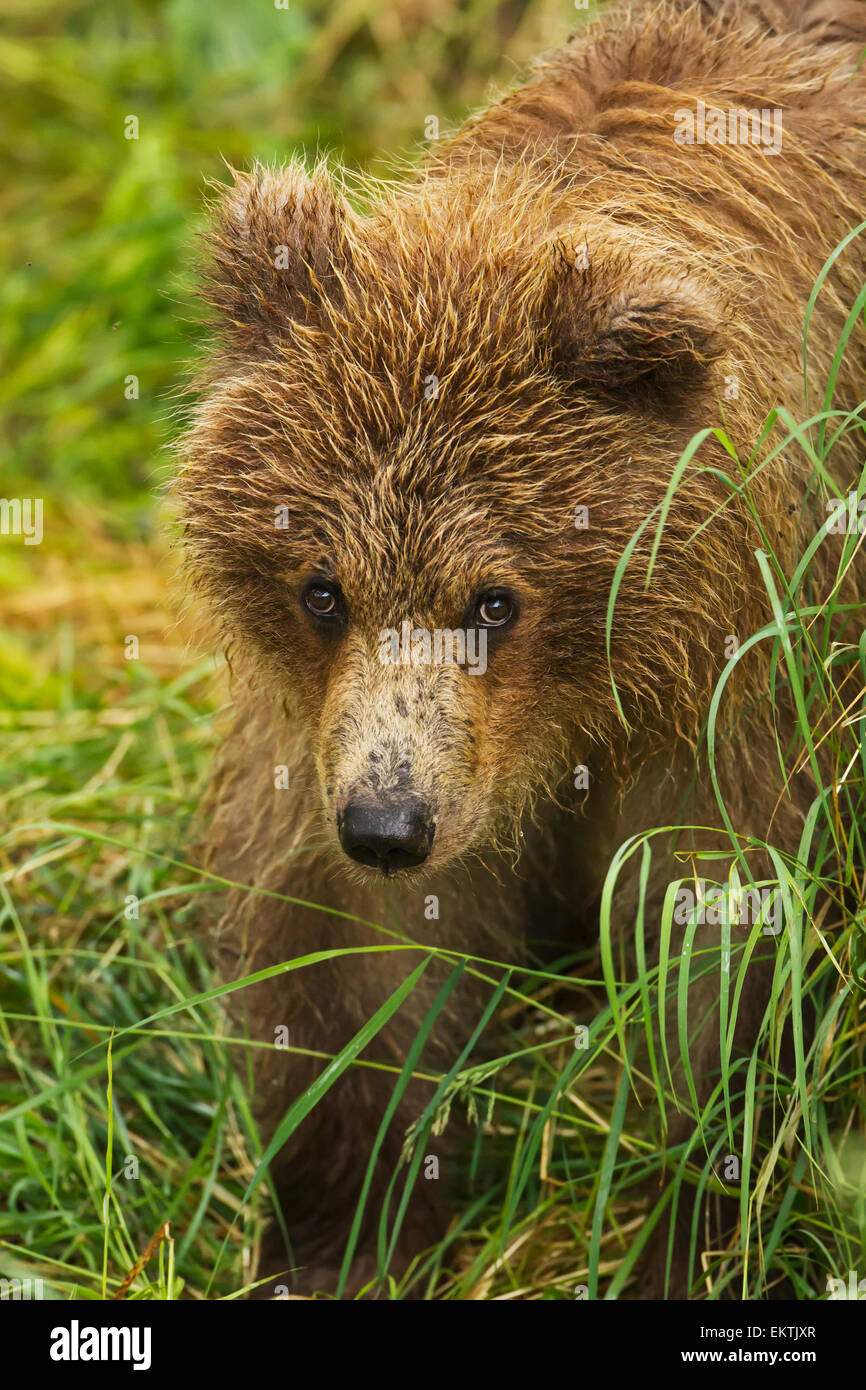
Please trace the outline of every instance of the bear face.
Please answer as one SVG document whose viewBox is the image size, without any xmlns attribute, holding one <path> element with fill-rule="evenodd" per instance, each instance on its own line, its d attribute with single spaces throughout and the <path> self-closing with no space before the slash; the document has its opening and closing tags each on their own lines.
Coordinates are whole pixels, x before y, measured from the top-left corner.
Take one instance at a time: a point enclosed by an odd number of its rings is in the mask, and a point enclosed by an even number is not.
<svg viewBox="0 0 866 1390">
<path fill-rule="evenodd" d="M 619 226 L 603 222 L 567 232 L 574 210 L 533 192 L 532 165 L 507 171 L 463 170 L 457 184 L 431 178 L 360 218 L 322 171 L 242 174 L 223 201 L 212 243 L 211 299 L 219 312 L 222 340 L 210 386 L 183 447 L 187 465 L 179 486 L 196 580 L 208 591 L 229 639 L 249 649 L 303 725 L 313 756 L 328 832 L 363 873 L 417 873 L 514 836 L 529 800 L 554 786 L 592 740 L 614 745 L 624 717 L 647 725 L 660 711 L 696 714 L 743 586 L 743 543 L 736 517 L 722 516 L 700 587 L 683 542 L 721 494 L 707 477 L 689 478 L 670 510 L 660 555 L 666 582 L 648 592 L 637 569 L 623 577 L 609 655 L 618 675 L 619 709 L 608 669 L 607 603 L 620 555 L 654 507 L 713 390 L 712 368 L 725 352 L 722 311 L 706 279 L 682 262 L 665 268 Z"/>
</svg>

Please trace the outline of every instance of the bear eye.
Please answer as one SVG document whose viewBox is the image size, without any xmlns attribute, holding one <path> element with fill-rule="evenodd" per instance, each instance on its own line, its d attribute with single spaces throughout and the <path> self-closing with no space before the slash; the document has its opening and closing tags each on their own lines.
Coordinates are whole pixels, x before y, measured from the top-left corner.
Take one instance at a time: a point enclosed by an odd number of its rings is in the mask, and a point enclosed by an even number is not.
<svg viewBox="0 0 866 1390">
<path fill-rule="evenodd" d="M 322 580 L 313 580 L 306 585 L 302 595 L 303 601 L 308 611 L 316 617 L 322 619 L 332 619 L 340 615 L 341 597 L 339 587 L 328 583 Z"/>
<path fill-rule="evenodd" d="M 486 627 L 503 627 L 512 620 L 515 615 L 515 604 L 507 593 L 496 590 L 490 590 L 480 595 L 476 603 L 476 610 L 479 623 Z"/>
</svg>

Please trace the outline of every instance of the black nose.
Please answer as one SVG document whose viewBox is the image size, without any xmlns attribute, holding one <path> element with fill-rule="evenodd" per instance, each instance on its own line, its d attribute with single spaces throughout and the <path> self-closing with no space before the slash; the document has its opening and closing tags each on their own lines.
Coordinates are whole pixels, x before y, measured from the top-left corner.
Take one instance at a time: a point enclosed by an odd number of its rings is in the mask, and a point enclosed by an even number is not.
<svg viewBox="0 0 866 1390">
<path fill-rule="evenodd" d="M 427 807 L 418 802 L 384 805 L 360 801 L 349 803 L 337 820 L 341 844 L 347 855 L 358 863 L 379 869 L 385 874 L 417 866 L 426 860 L 430 852 L 435 831 L 435 824 Z"/>
</svg>

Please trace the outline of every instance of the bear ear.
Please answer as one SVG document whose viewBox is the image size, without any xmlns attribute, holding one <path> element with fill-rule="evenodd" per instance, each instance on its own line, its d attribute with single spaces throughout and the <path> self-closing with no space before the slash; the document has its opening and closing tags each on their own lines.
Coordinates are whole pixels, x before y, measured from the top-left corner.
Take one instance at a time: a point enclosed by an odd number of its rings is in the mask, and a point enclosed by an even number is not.
<svg viewBox="0 0 866 1390">
<path fill-rule="evenodd" d="M 548 363 L 558 375 L 602 392 L 659 405 L 672 405 L 704 380 L 711 365 L 728 351 L 723 329 L 724 313 L 712 291 L 691 269 L 666 268 L 664 255 L 634 252 L 620 228 L 614 240 L 607 231 L 596 238 L 585 235 L 559 237 L 547 245 L 543 316 L 545 321 L 544 348 Z"/>
<path fill-rule="evenodd" d="M 231 344 L 249 356 L 270 349 L 285 333 L 291 323 L 307 321 L 322 298 L 339 294 L 340 278 L 348 267 L 347 232 L 350 210 L 323 163 L 309 173 L 298 162 L 279 169 L 267 169 L 258 165 L 249 173 L 233 171 L 234 187 L 219 189 L 212 228 L 204 237 L 209 254 L 205 294 L 209 303 L 217 311 L 220 329 Z"/>
</svg>

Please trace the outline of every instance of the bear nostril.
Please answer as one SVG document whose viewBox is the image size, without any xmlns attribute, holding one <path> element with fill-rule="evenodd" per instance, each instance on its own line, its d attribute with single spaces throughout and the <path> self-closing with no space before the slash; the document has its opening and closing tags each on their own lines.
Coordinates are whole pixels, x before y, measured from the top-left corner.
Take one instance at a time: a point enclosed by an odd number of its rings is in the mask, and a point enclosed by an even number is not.
<svg viewBox="0 0 866 1390">
<path fill-rule="evenodd" d="M 378 869 L 387 874 L 419 865 L 428 858 L 436 829 L 429 808 L 418 801 L 391 805 L 358 802 L 349 803 L 338 819 L 339 838 L 343 849 L 353 861 Z"/>
</svg>

